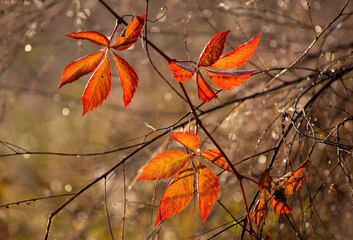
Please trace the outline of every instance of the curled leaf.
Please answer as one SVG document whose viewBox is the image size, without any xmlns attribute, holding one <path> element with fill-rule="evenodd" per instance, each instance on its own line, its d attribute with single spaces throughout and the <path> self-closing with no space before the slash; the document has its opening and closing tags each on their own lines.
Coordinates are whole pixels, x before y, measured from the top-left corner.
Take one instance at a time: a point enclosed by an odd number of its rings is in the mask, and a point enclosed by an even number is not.
<svg viewBox="0 0 353 240">
<path fill-rule="evenodd" d="M 81 77 L 95 70 L 101 61 L 104 55 L 104 51 L 100 51 L 89 55 L 82 58 L 78 60 L 73 62 L 66 67 L 62 75 L 59 88 L 66 84 L 73 82 L 77 80 Z"/>
<path fill-rule="evenodd" d="M 170 137 L 177 141 L 190 150 L 194 152 L 195 152 L 199 149 L 200 145 L 200 140 L 198 136 L 192 133 L 188 132 L 177 132 L 179 133 L 171 134 Z"/>
<path fill-rule="evenodd" d="M 265 218 L 267 214 L 268 209 L 267 206 L 266 196 L 264 192 L 265 191 L 261 191 L 260 195 L 261 194 L 259 199 L 256 204 L 253 212 L 252 217 L 258 227 Z"/>
<path fill-rule="evenodd" d="M 115 43 L 112 47 L 116 49 L 117 50 L 124 50 L 130 47 L 137 41 L 140 36 L 141 35 L 144 24 L 146 14 L 141 14 L 133 19 L 133 20 L 124 30 L 121 35 L 117 39 Z"/>
<path fill-rule="evenodd" d="M 87 112 L 92 110 L 102 104 L 109 94 L 111 90 L 112 84 L 112 79 L 110 63 L 109 58 L 106 56 L 102 63 L 100 65 L 95 71 L 91 77 L 89 81 L 81 98 L 82 103 L 84 108 L 82 116 L 86 114 Z"/>
<path fill-rule="evenodd" d="M 73 33 L 65 35 L 76 39 L 83 39 L 88 40 L 99 45 L 101 45 L 107 47 L 109 46 L 109 40 L 103 35 L 97 32 L 93 31 L 84 31 L 86 32 Z"/>
<path fill-rule="evenodd" d="M 169 185 L 162 197 L 159 204 L 156 223 L 155 222 L 155 226 L 157 226 L 159 222 L 176 214 L 183 210 L 189 203 L 193 197 L 194 187 L 194 175 L 193 168 L 191 162 L 179 172 Z"/>
<path fill-rule="evenodd" d="M 286 199 L 281 197 L 285 194 L 282 192 L 274 192 L 272 196 L 267 190 L 265 190 L 268 195 L 269 195 L 271 206 L 276 214 L 281 215 L 279 214 L 293 213 L 293 211 L 287 204 L 285 200 Z"/>
<path fill-rule="evenodd" d="M 199 97 L 202 101 L 207 102 L 218 97 L 217 96 L 213 91 L 212 88 L 208 85 L 204 78 L 199 71 L 197 75 L 197 79 L 198 95 Z"/>
<path fill-rule="evenodd" d="M 136 180 L 136 181 L 159 180 L 163 179 L 167 179 L 175 175 L 185 166 L 189 159 L 190 155 L 181 151 L 174 150 L 170 150 L 161 153 L 156 156 L 144 169 L 142 173 Z"/>
<path fill-rule="evenodd" d="M 259 190 L 268 189 L 270 189 L 272 186 L 272 182 L 273 180 L 269 173 L 269 170 L 267 169 L 261 173 L 258 183 L 258 186 Z"/>
</svg>

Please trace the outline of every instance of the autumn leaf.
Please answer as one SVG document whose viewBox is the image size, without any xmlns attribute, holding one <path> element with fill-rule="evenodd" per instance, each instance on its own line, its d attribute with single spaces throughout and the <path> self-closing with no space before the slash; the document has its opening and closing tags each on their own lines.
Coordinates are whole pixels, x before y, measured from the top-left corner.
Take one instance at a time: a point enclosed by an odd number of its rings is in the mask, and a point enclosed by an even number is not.
<svg viewBox="0 0 353 240">
<path fill-rule="evenodd" d="M 288 173 L 279 179 L 278 180 L 277 179 L 275 184 L 279 186 L 279 187 L 283 187 L 285 195 L 286 194 L 292 194 L 297 191 L 298 191 L 303 182 L 309 177 L 310 177 L 310 175 L 300 176 L 309 164 L 305 164 L 293 173 L 291 172 Z"/>
<path fill-rule="evenodd" d="M 237 68 L 249 61 L 250 57 L 254 54 L 255 50 L 257 47 L 259 40 L 261 34 L 259 34 L 246 43 L 243 44 L 227 54 L 223 56 L 219 59 L 213 64 L 209 67 L 220 69 L 230 69 Z"/>
<path fill-rule="evenodd" d="M 93 31 L 87 31 L 85 32 L 73 33 L 65 35 L 76 39 L 83 39 L 88 40 L 96 44 L 101 45 L 107 47 L 109 46 L 109 40 L 103 35 L 97 32 Z"/>
<path fill-rule="evenodd" d="M 211 65 L 215 63 L 221 57 L 227 37 L 230 32 L 230 30 L 227 31 L 218 33 L 211 39 L 202 52 L 197 65 L 206 67 Z"/>
<path fill-rule="evenodd" d="M 136 180 L 137 181 L 156 180 L 167 179 L 175 175 L 185 166 L 189 159 L 190 155 L 181 151 L 175 150 L 171 150 L 160 153 L 156 156 L 144 169 L 142 173 Z"/>
<path fill-rule="evenodd" d="M 135 71 L 129 64 L 129 63 L 122 58 L 118 56 L 118 55 L 111 51 L 111 53 L 113 56 L 114 61 L 116 65 L 121 83 L 123 91 L 123 100 L 125 105 L 125 109 L 127 108 L 133 98 L 133 97 L 138 86 L 138 77 Z"/>
<path fill-rule="evenodd" d="M 218 72 L 210 70 L 205 69 L 205 70 L 208 75 L 218 88 L 226 90 L 230 90 L 235 87 L 238 86 L 246 81 L 256 70 L 244 71 L 224 72 Z"/>
<path fill-rule="evenodd" d="M 80 59 L 74 62 L 73 62 L 66 67 L 62 75 L 60 84 L 59 88 L 60 88 L 64 85 L 72 82 L 77 80 L 81 77 L 95 70 L 101 61 L 104 55 L 104 51 L 99 51 L 101 52 L 96 52 Z"/>
<path fill-rule="evenodd" d="M 169 63 L 169 67 L 172 72 L 175 79 L 177 79 L 178 82 L 184 82 L 190 79 L 194 74 L 194 73 L 193 69 L 190 69 L 175 62 L 172 61 Z"/>
<path fill-rule="evenodd" d="M 199 155 L 204 158 L 221 168 L 230 172 L 234 173 L 230 166 L 229 166 L 227 162 L 221 153 L 216 149 L 209 149 L 200 153 Z"/>
<path fill-rule="evenodd" d="M 159 222 L 178 213 L 184 209 L 189 203 L 193 197 L 194 187 L 194 175 L 193 168 L 191 163 L 189 163 L 178 173 L 169 185 L 162 197 L 159 204 L 156 223 L 155 222 L 155 226 L 157 226 Z"/>
<path fill-rule="evenodd" d="M 199 205 L 199 209 L 204 223 L 211 209 L 218 197 L 220 190 L 220 186 L 219 181 L 216 175 L 209 169 L 204 165 L 200 163 L 197 160 L 198 178 L 198 187 Z"/>
<path fill-rule="evenodd" d="M 200 140 L 198 136 L 192 133 L 188 132 L 177 132 L 179 133 L 171 134 L 170 137 L 177 141 L 184 146 L 190 150 L 194 152 L 195 152 L 199 149 L 200 145 Z"/>
<path fill-rule="evenodd" d="M 267 203 L 266 196 L 264 192 L 265 191 L 261 191 L 259 200 L 258 200 L 256 204 L 253 212 L 252 217 L 258 227 L 265 218 L 267 214 L 268 209 L 267 207 Z"/>
<path fill-rule="evenodd" d="M 268 169 L 267 169 L 261 173 L 258 183 L 258 186 L 260 190 L 266 189 L 270 189 L 272 186 L 272 181 L 273 181 L 272 177 L 271 177 Z"/>
<path fill-rule="evenodd" d="M 279 214 L 293 213 L 293 210 L 289 207 L 285 201 L 285 199 L 281 199 L 276 197 L 273 196 L 275 195 L 271 195 L 267 190 L 265 190 L 267 194 L 268 194 L 270 198 L 270 202 L 271 206 L 276 214 L 281 215 Z M 276 193 L 279 194 L 283 194 L 281 193 Z M 274 194 L 276 194 L 275 192 Z"/>
<path fill-rule="evenodd" d="M 86 114 L 87 112 L 92 110 L 102 104 L 109 94 L 111 90 L 112 84 L 112 79 L 110 63 L 109 59 L 107 55 L 101 64 L 95 71 L 91 77 L 89 81 L 81 98 L 84 107 L 82 116 Z"/>
<path fill-rule="evenodd" d="M 130 47 L 137 41 L 141 34 L 144 24 L 146 14 L 142 14 L 134 18 L 132 22 L 125 28 L 121 35 L 117 38 L 116 42 L 112 47 L 119 51 L 124 50 Z"/>
<path fill-rule="evenodd" d="M 205 102 L 207 102 L 213 99 L 217 98 L 217 96 L 213 91 L 212 89 L 205 80 L 201 74 L 202 73 L 198 73 L 197 75 L 197 79 L 198 95 L 201 100 Z"/>
</svg>

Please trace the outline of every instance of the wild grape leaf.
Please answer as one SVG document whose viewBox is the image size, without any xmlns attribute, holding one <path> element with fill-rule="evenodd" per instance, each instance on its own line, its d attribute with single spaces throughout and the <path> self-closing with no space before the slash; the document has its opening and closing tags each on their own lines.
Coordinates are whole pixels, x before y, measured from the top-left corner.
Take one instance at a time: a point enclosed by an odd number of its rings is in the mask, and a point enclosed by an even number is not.
<svg viewBox="0 0 353 240">
<path fill-rule="evenodd" d="M 267 203 L 266 196 L 264 192 L 265 191 L 261 191 L 259 200 L 258 200 L 256 204 L 253 212 L 252 217 L 257 226 L 259 226 L 263 220 L 264 220 L 267 214 L 268 209 L 267 207 Z"/>
<path fill-rule="evenodd" d="M 202 52 L 197 65 L 206 67 L 211 65 L 215 63 L 221 56 L 223 52 L 225 43 L 230 30 L 227 31 L 218 33 L 211 39 Z"/>
<path fill-rule="evenodd" d="M 159 222 L 176 214 L 183 210 L 189 203 L 193 197 L 194 187 L 194 175 L 193 168 L 191 163 L 189 163 L 178 173 L 169 185 L 162 197 L 159 204 L 156 223 L 155 222 L 155 226 L 157 226 Z"/>
<path fill-rule="evenodd" d="M 109 58 L 106 56 L 102 63 L 100 65 L 95 71 L 91 77 L 89 81 L 81 98 L 82 103 L 84 108 L 82 116 L 86 114 L 87 112 L 92 110 L 102 104 L 109 94 L 111 90 L 112 84 L 112 79 L 110 63 Z"/>
<path fill-rule="evenodd" d="M 278 194 L 275 193 L 275 191 L 272 196 L 267 190 L 265 190 L 268 195 L 270 199 L 271 206 L 276 214 L 281 215 L 279 214 L 293 213 L 293 211 L 287 204 L 285 200 L 286 199 L 282 199 L 274 196 Z M 285 193 L 281 193 L 279 194 L 283 194 Z"/>
<path fill-rule="evenodd" d="M 292 194 L 297 191 L 298 191 L 303 182 L 311 175 L 300 176 L 309 164 L 305 164 L 297 170 L 294 173 L 290 172 L 286 174 L 282 177 L 280 179 L 276 180 L 276 185 L 283 188 L 285 194 Z"/>
<path fill-rule="evenodd" d="M 200 145 L 200 140 L 198 136 L 192 133 L 188 132 L 177 132 L 179 133 L 171 134 L 170 137 L 177 141 L 190 150 L 194 152 L 195 152 L 199 149 Z"/>
<path fill-rule="evenodd" d="M 187 163 L 191 155 L 188 154 L 181 151 L 175 150 L 169 150 L 159 154 L 151 161 L 148 164 L 144 169 L 142 173 L 136 180 L 137 181 L 157 180 L 166 179 L 172 177 L 178 173 Z"/>
<path fill-rule="evenodd" d="M 141 34 L 144 24 L 146 14 L 142 14 L 134 18 L 132 22 L 125 28 L 121 35 L 117 38 L 116 42 L 112 47 L 120 51 L 120 50 L 124 50 L 130 47 L 137 41 Z"/>
<path fill-rule="evenodd" d="M 272 177 L 271 177 L 268 169 L 267 169 L 261 173 L 258 183 L 258 187 L 260 189 L 258 190 L 269 189 L 272 187 L 272 183 L 273 181 Z"/>
<path fill-rule="evenodd" d="M 199 155 L 211 162 L 219 167 L 223 169 L 231 172 L 234 173 L 230 166 L 229 166 L 227 162 L 223 156 L 218 150 L 214 149 L 209 149 L 200 153 Z"/>
<path fill-rule="evenodd" d="M 220 191 L 220 186 L 219 181 L 216 175 L 209 169 L 204 165 L 200 163 L 197 160 L 198 178 L 198 183 L 197 181 L 198 186 L 199 208 L 203 221 L 204 223 L 211 209 L 215 202 L 218 198 Z"/>
<path fill-rule="evenodd" d="M 245 82 L 256 70 L 247 71 L 229 72 L 217 72 L 205 69 L 206 72 L 217 87 L 221 89 L 230 90 L 235 87 L 240 85 L 240 84 Z"/>
<path fill-rule="evenodd" d="M 207 83 L 201 74 L 202 73 L 198 73 L 197 75 L 197 79 L 198 95 L 201 100 L 205 102 L 207 102 L 213 99 L 217 98 L 217 96 L 213 91 L 212 89 Z"/>
<path fill-rule="evenodd" d="M 254 54 L 255 50 L 257 47 L 261 33 L 257 36 L 256 36 L 246 43 L 243 44 L 227 54 L 223 56 L 210 66 L 211 67 L 219 69 L 228 69 L 237 68 L 241 66 L 245 63 L 249 61 L 250 57 Z"/>
<path fill-rule="evenodd" d="M 83 39 L 88 40 L 96 44 L 101 45 L 107 47 L 109 46 L 109 40 L 103 35 L 97 32 L 93 31 L 84 31 L 86 32 L 73 33 L 65 35 L 76 39 Z"/>
<path fill-rule="evenodd" d="M 59 88 L 60 88 L 64 85 L 72 82 L 77 80 L 81 77 L 95 70 L 101 61 L 104 55 L 104 51 L 99 51 L 84 57 L 78 60 L 73 62 L 66 67 L 62 75 Z"/>
<path fill-rule="evenodd" d="M 179 64 L 175 62 L 171 61 L 169 64 L 169 67 L 171 71 L 172 72 L 175 79 L 179 82 L 184 82 L 189 80 L 194 74 L 194 73 L 193 69 L 189 69 L 186 67 Z"/>
<path fill-rule="evenodd" d="M 139 80 L 137 75 L 134 69 L 129 63 L 119 56 L 113 52 L 111 50 L 111 53 L 113 56 L 114 61 L 116 65 L 121 83 L 123 91 L 123 100 L 125 105 L 125 109 L 127 108 L 133 98 L 133 97 L 138 86 L 138 82 Z"/>
</svg>

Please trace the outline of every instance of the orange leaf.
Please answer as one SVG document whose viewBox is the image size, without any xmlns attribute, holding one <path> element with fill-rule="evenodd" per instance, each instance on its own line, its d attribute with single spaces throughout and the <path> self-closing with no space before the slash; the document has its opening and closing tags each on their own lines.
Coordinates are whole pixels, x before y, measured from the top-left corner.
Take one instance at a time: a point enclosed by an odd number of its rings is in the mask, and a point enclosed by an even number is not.
<svg viewBox="0 0 353 240">
<path fill-rule="evenodd" d="M 297 191 L 299 190 L 299 188 L 302 184 L 310 175 L 306 175 L 301 177 L 300 176 L 308 165 L 309 164 L 305 164 L 297 170 L 294 173 L 290 172 L 286 174 L 282 177 L 280 179 L 276 180 L 276 184 L 279 186 L 284 188 L 284 193 L 287 194 L 292 194 Z"/>
<path fill-rule="evenodd" d="M 81 98 L 82 103 L 84 108 L 82 116 L 86 114 L 87 112 L 92 110 L 102 104 L 109 94 L 111 90 L 112 84 L 112 80 L 110 62 L 108 57 L 106 56 L 102 63 L 100 65 L 95 71 L 91 77 L 89 81 Z"/>
<path fill-rule="evenodd" d="M 217 98 L 217 96 L 213 91 L 209 85 L 207 83 L 201 74 L 202 73 L 198 73 L 197 75 L 197 79 L 198 93 L 199 97 L 202 101 L 207 102 L 215 98 Z"/>
<path fill-rule="evenodd" d="M 180 65 L 177 63 L 172 61 L 169 63 L 169 67 L 172 72 L 175 79 L 179 82 L 184 82 L 190 79 L 194 74 L 194 72 L 189 70 L 187 67 Z"/>
<path fill-rule="evenodd" d="M 77 80 L 81 77 L 95 70 L 101 61 L 103 57 L 104 53 L 104 51 L 100 51 L 89 55 L 82 58 L 78 60 L 73 62 L 66 67 L 62 75 L 60 84 L 59 88 L 68 83 L 70 83 Z"/>
<path fill-rule="evenodd" d="M 177 132 L 179 133 L 171 134 L 170 137 L 177 141 L 190 150 L 194 152 L 195 152 L 199 149 L 200 145 L 200 140 L 198 136 L 192 133 L 188 132 Z"/>
<path fill-rule="evenodd" d="M 185 153 L 181 151 L 174 150 L 170 150 L 161 153 L 156 156 L 144 169 L 142 173 L 136 180 L 136 181 L 159 180 L 163 179 L 167 179 L 177 174 L 185 165 L 189 161 L 190 155 Z"/>
<path fill-rule="evenodd" d="M 215 85 L 221 89 L 229 90 L 239 85 L 247 80 L 256 70 L 245 71 L 227 72 L 223 71 L 221 72 L 217 72 L 204 69 L 211 79 L 215 84 Z"/>
<path fill-rule="evenodd" d="M 155 222 L 155 226 L 157 226 L 159 222 L 178 213 L 184 209 L 189 203 L 193 197 L 194 187 L 194 175 L 193 168 L 191 163 L 190 163 L 182 169 L 176 176 L 170 184 L 163 195 L 159 204 L 156 223 Z"/>
<path fill-rule="evenodd" d="M 99 45 L 101 45 L 107 47 L 109 46 L 109 40 L 103 35 L 97 32 L 93 31 L 84 31 L 86 32 L 73 33 L 65 35 L 76 39 L 83 39 L 88 40 Z"/>
<path fill-rule="evenodd" d="M 227 54 L 223 56 L 217 61 L 210 66 L 211 67 L 219 69 L 229 69 L 236 68 L 241 66 L 245 63 L 249 61 L 250 57 L 254 54 L 254 52 L 257 47 L 259 40 L 260 35 L 256 36 L 252 39 L 246 43 L 243 44 L 237 48 Z"/>
<path fill-rule="evenodd" d="M 144 24 L 146 14 L 142 14 L 134 18 L 132 22 L 125 28 L 121 35 L 117 38 L 116 42 L 112 47 L 120 51 L 120 50 L 124 50 L 130 47 L 137 41 L 141 34 Z"/>
<path fill-rule="evenodd" d="M 252 217 L 258 227 L 265 218 L 267 214 L 268 209 L 267 206 L 266 196 L 264 192 L 265 191 L 261 191 L 259 200 L 257 202 L 255 208 L 253 212 Z"/>
<path fill-rule="evenodd" d="M 258 187 L 260 189 L 258 190 L 269 189 L 272 187 L 272 183 L 273 179 L 272 178 L 269 174 L 269 170 L 267 169 L 261 173 L 258 183 Z"/>
<path fill-rule="evenodd" d="M 275 213 L 279 215 L 282 214 L 289 213 L 293 213 L 292 209 L 286 204 L 285 199 L 283 199 L 280 197 L 275 197 L 275 195 L 282 194 L 284 195 L 284 193 L 274 193 L 274 195 L 272 195 L 268 192 L 266 190 L 266 192 L 270 198 L 271 207 L 272 207 Z"/>
<path fill-rule="evenodd" d="M 114 52 L 110 51 L 111 52 L 118 71 L 123 91 L 123 98 L 125 106 L 125 110 L 127 108 L 133 98 L 135 92 L 138 86 L 138 77 L 133 67 L 130 66 L 129 63 L 122 58 L 116 54 Z"/>
<path fill-rule="evenodd" d="M 218 198 L 220 190 L 220 186 L 219 181 L 216 175 L 209 169 L 204 165 L 200 163 L 197 160 L 198 176 L 198 180 L 197 184 L 198 184 L 199 207 L 200 212 L 204 223 L 211 209 L 215 202 Z"/>
<path fill-rule="evenodd" d="M 199 59 L 198 66 L 202 66 L 206 67 L 211 65 L 215 63 L 220 57 L 222 55 L 225 43 L 230 30 L 227 31 L 218 33 L 211 39 L 204 49 Z"/>
<path fill-rule="evenodd" d="M 211 162 L 219 167 L 223 169 L 231 172 L 234 173 L 223 156 L 218 150 L 214 149 L 209 149 L 199 154 L 199 155 Z"/>
</svg>

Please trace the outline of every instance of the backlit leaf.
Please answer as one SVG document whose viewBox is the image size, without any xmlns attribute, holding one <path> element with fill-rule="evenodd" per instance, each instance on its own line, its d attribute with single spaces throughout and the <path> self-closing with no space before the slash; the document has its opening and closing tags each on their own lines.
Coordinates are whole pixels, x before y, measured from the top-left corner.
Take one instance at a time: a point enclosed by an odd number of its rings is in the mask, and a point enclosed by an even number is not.
<svg viewBox="0 0 353 240">
<path fill-rule="evenodd" d="M 271 206 L 276 214 L 280 215 L 281 214 L 289 213 L 293 213 L 292 209 L 289 207 L 283 199 L 277 199 L 267 191 L 265 192 L 269 195 Z"/>
<path fill-rule="evenodd" d="M 250 57 L 254 54 L 254 52 L 257 47 L 259 40 L 261 34 L 252 39 L 248 42 L 243 44 L 237 48 L 227 54 L 223 56 L 217 61 L 210 66 L 211 67 L 219 69 L 229 69 L 236 68 L 241 66 L 245 63 L 249 61 Z"/>
<path fill-rule="evenodd" d="M 198 177 L 198 183 L 197 181 L 198 186 L 199 208 L 203 221 L 204 223 L 211 209 L 215 202 L 218 198 L 220 190 L 220 186 L 219 181 L 216 175 L 209 169 L 204 165 L 198 162 L 197 161 Z"/>
<path fill-rule="evenodd" d="M 104 51 L 100 51 L 89 55 L 82 58 L 78 60 L 73 62 L 66 67 L 62 75 L 60 84 L 59 88 L 68 83 L 70 83 L 77 80 L 81 77 L 95 70 L 101 61 L 103 57 L 104 53 Z"/>
<path fill-rule="evenodd" d="M 178 64 L 178 63 L 172 61 L 169 63 L 169 67 L 172 72 L 175 79 L 179 82 L 184 82 L 190 79 L 194 74 L 194 72 L 186 69 L 186 67 Z"/>
<path fill-rule="evenodd" d="M 115 63 L 117 68 L 122 87 L 123 91 L 123 100 L 125 105 L 125 109 L 127 108 L 133 98 L 133 97 L 138 86 L 138 77 L 133 67 L 130 66 L 129 63 L 119 56 L 113 52 L 111 51 Z"/>
<path fill-rule="evenodd" d="M 219 167 L 223 169 L 231 172 L 234 173 L 223 156 L 218 150 L 214 149 L 209 149 L 202 152 L 199 155 L 211 162 Z"/>
<path fill-rule="evenodd" d="M 259 199 L 256 204 L 253 212 L 252 217 L 258 227 L 265 218 L 267 214 L 268 209 L 267 206 L 266 196 L 264 192 L 265 191 L 261 191 L 260 195 L 261 194 Z"/>
<path fill-rule="evenodd" d="M 202 52 L 200 57 L 199 60 L 198 65 L 206 67 L 211 65 L 215 63 L 221 56 L 223 52 L 225 43 L 230 30 L 227 31 L 218 33 L 211 39 Z"/>
<path fill-rule="evenodd" d="M 175 175 L 185 166 L 189 159 L 190 155 L 181 151 L 174 150 L 170 150 L 161 153 L 156 156 L 144 169 L 142 173 L 136 180 L 136 181 L 159 180 L 163 179 L 167 179 Z"/>
<path fill-rule="evenodd" d="M 202 101 L 207 102 L 213 99 L 217 98 L 217 96 L 213 91 L 212 89 L 207 83 L 201 74 L 202 73 L 198 73 L 197 76 L 197 81 L 198 93 L 199 97 Z"/>
<path fill-rule="evenodd" d="M 273 179 L 272 178 L 269 174 L 269 170 L 267 169 L 261 173 L 258 183 L 258 187 L 260 189 L 258 190 L 269 189 L 272 187 L 272 183 Z"/>
<path fill-rule="evenodd" d="M 120 50 L 124 50 L 130 47 L 137 41 L 141 34 L 144 24 L 146 14 L 142 14 L 134 18 L 132 22 L 125 28 L 121 35 L 117 38 L 116 42 L 112 47 L 120 51 Z"/>
<path fill-rule="evenodd" d="M 235 87 L 246 81 L 256 70 L 246 71 L 231 72 L 227 72 L 219 73 L 221 72 L 210 71 L 205 69 L 206 72 L 214 83 L 215 83 L 215 85 L 221 89 L 230 90 Z"/>
<path fill-rule="evenodd" d="M 184 209 L 189 203 L 193 197 L 194 187 L 194 175 L 193 168 L 190 162 L 185 168 L 180 171 L 169 185 L 162 197 L 159 204 L 156 223 L 155 222 L 155 226 L 157 226 L 159 222 L 178 213 Z"/>
<path fill-rule="evenodd" d="M 177 141 L 190 150 L 194 152 L 195 152 L 199 149 L 200 145 L 200 140 L 198 136 L 192 133 L 188 132 L 177 132 L 179 133 L 171 134 L 170 137 Z"/>
<path fill-rule="evenodd" d="M 308 165 L 307 163 L 306 165 L 304 165 L 294 172 L 295 173 L 290 172 L 286 174 L 282 177 L 280 179 L 276 180 L 276 185 L 277 185 L 284 188 L 284 193 L 287 194 L 292 194 L 297 191 L 299 190 L 299 188 L 302 184 L 310 175 L 302 176 L 300 178 L 300 176 Z"/>
<path fill-rule="evenodd" d="M 112 80 L 110 62 L 108 57 L 106 56 L 102 63 L 100 65 L 95 71 L 91 77 L 89 81 L 81 98 L 83 105 L 83 115 L 97 107 L 102 104 L 109 94 L 111 90 L 112 84 Z"/>
<path fill-rule="evenodd" d="M 73 33 L 65 35 L 76 39 L 83 39 L 88 40 L 99 45 L 101 45 L 107 47 L 109 46 L 109 40 L 103 35 L 97 32 L 93 31 L 84 31 L 86 32 Z"/>
</svg>

